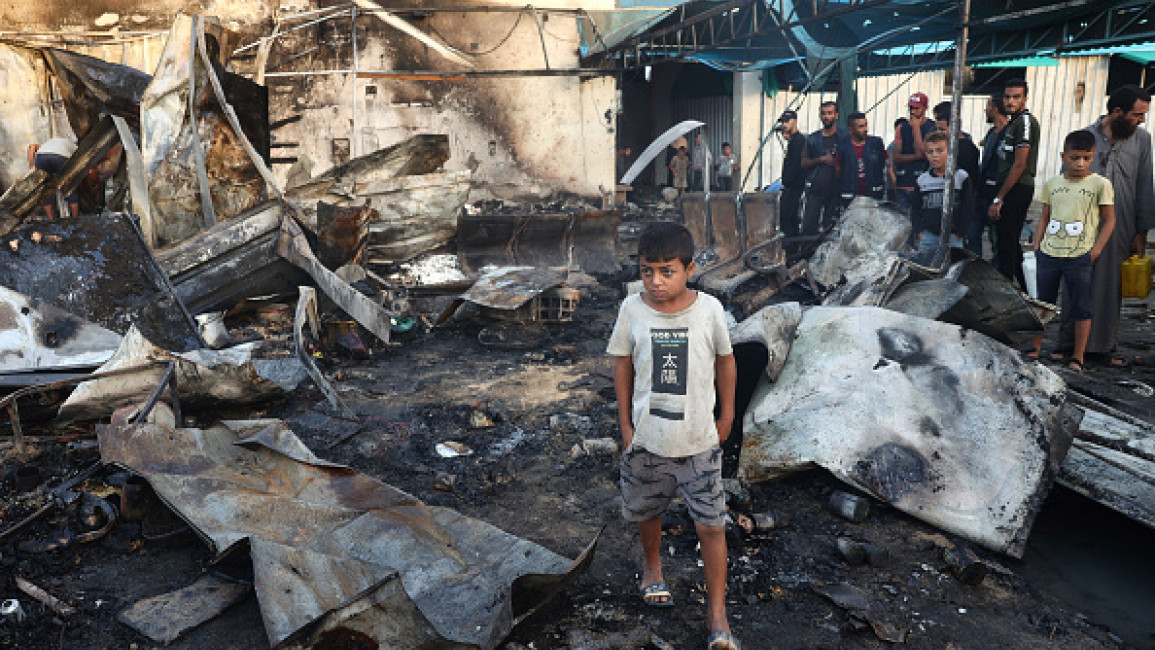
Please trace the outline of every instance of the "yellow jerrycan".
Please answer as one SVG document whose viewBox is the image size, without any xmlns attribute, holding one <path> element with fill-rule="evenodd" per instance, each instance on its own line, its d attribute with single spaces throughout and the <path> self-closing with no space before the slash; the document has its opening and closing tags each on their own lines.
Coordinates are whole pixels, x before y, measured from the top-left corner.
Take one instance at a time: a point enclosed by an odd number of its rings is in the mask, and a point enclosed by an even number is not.
<svg viewBox="0 0 1155 650">
<path fill-rule="evenodd" d="M 1143 256 L 1133 255 L 1121 264 L 1121 279 L 1122 297 L 1127 298 L 1147 298 L 1152 288 L 1152 279 L 1153 261 L 1150 256 Z"/>
</svg>

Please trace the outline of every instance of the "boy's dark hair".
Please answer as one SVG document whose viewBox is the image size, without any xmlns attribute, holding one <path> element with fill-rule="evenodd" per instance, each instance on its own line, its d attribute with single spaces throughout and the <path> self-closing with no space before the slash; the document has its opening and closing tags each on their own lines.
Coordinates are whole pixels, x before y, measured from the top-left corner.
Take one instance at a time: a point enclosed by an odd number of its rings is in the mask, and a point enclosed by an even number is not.
<svg viewBox="0 0 1155 650">
<path fill-rule="evenodd" d="M 831 106 L 836 108 L 837 110 L 837 104 L 836 102 L 831 100 L 827 100 L 820 103 L 820 109 L 827 106 Z"/>
<path fill-rule="evenodd" d="M 908 119 L 904 117 L 899 117 L 894 121 L 894 125 L 895 129 L 901 125 L 909 123 Z"/>
<path fill-rule="evenodd" d="M 679 153 L 680 152 L 687 152 L 687 147 L 683 146 L 682 146 L 678 148 Z"/>
<path fill-rule="evenodd" d="M 1151 94 L 1142 87 L 1135 85 L 1126 85 L 1117 89 L 1110 94 L 1107 105 L 1107 112 L 1110 113 L 1116 108 L 1120 108 L 1124 113 L 1130 112 L 1134 106 L 1136 101 L 1151 102 Z"/>
<path fill-rule="evenodd" d="M 933 108 L 933 114 L 936 121 L 943 120 L 949 120 L 951 116 L 951 112 L 952 106 L 950 101 L 942 101 Z"/>
<path fill-rule="evenodd" d="M 859 111 L 857 111 L 850 114 L 847 119 L 848 124 L 856 120 L 861 119 L 866 119 L 866 113 Z"/>
<path fill-rule="evenodd" d="M 1025 95 L 1029 95 L 1029 89 L 1027 81 L 1021 78 L 1014 78 L 1007 80 L 1004 84 L 1004 90 L 1008 88 L 1022 88 Z"/>
<path fill-rule="evenodd" d="M 721 146 L 723 148 L 732 146 L 731 143 L 727 142 L 723 142 Z"/>
<path fill-rule="evenodd" d="M 1077 130 L 1071 132 L 1064 138 L 1063 151 L 1078 151 L 1082 152 L 1089 151 L 1094 151 L 1096 148 L 1095 136 L 1090 132 L 1085 130 Z"/>
<path fill-rule="evenodd" d="M 652 262 L 662 262 L 677 259 L 685 266 L 689 265 L 693 259 L 694 243 L 691 233 L 681 224 L 667 221 L 660 221 L 649 224 L 640 235 L 637 249 L 639 258 Z"/>
<path fill-rule="evenodd" d="M 947 133 L 940 130 L 935 130 L 924 138 L 924 144 L 928 145 L 935 142 L 940 142 L 949 143 L 949 139 Z"/>
<path fill-rule="evenodd" d="M 1004 90 L 998 90 L 996 91 L 992 91 L 989 98 L 993 103 L 1000 115 L 1006 115 L 1005 107 L 1003 101 Z"/>
</svg>

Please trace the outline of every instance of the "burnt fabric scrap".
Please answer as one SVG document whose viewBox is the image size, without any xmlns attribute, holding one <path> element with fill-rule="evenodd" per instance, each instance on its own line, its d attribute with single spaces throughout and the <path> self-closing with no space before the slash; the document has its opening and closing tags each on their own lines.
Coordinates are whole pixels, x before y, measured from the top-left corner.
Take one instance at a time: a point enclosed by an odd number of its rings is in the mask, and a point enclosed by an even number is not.
<svg viewBox="0 0 1155 650">
<path fill-rule="evenodd" d="M 102 427 L 98 433 L 102 458 L 144 476 L 159 496 L 202 536 L 218 556 L 247 542 L 254 567 L 254 584 L 271 646 L 340 627 L 371 634 L 383 647 L 495 648 L 515 624 L 584 569 L 592 557 L 592 546 L 575 563 L 542 547 L 446 508 L 427 506 L 409 494 L 349 468 L 317 458 L 282 421 L 268 420 L 227 421 L 211 429 L 179 429 L 153 424 Z"/>
</svg>

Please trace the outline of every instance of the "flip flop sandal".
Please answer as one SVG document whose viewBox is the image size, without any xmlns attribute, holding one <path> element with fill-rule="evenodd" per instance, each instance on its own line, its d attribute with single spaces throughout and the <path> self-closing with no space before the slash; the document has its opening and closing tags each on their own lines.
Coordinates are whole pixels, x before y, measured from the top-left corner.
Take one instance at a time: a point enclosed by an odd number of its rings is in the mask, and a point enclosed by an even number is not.
<svg viewBox="0 0 1155 650">
<path fill-rule="evenodd" d="M 1084 364 L 1080 362 L 1076 359 L 1072 358 L 1067 361 L 1065 366 L 1067 370 L 1079 374 L 1084 374 L 1085 370 Z"/>
<path fill-rule="evenodd" d="M 640 588 L 641 597 L 647 606 L 662 608 L 671 607 L 674 605 L 671 593 L 665 581 L 648 585 Z"/>
<path fill-rule="evenodd" d="M 741 647 L 738 641 L 732 634 L 722 631 L 715 631 L 710 634 L 708 638 L 708 650 L 740 650 Z"/>
</svg>

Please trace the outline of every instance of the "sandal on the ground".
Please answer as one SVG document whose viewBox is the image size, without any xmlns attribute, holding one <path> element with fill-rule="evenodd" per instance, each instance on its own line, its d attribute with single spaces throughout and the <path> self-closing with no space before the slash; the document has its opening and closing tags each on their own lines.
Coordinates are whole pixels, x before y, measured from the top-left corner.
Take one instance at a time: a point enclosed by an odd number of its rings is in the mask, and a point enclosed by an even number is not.
<svg viewBox="0 0 1155 650">
<path fill-rule="evenodd" d="M 708 638 L 708 650 L 740 650 L 740 645 L 738 641 L 732 634 L 719 630 L 711 633 Z"/>
<path fill-rule="evenodd" d="M 653 607 L 672 607 L 674 603 L 668 585 L 664 582 L 658 582 L 640 588 L 641 596 L 646 605 Z"/>
<path fill-rule="evenodd" d="M 1085 371 L 1084 364 L 1078 361 L 1077 359 L 1072 358 L 1067 361 L 1066 366 L 1067 369 L 1078 374 L 1084 374 Z"/>
</svg>

